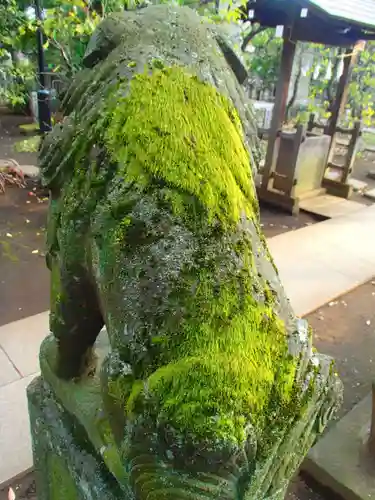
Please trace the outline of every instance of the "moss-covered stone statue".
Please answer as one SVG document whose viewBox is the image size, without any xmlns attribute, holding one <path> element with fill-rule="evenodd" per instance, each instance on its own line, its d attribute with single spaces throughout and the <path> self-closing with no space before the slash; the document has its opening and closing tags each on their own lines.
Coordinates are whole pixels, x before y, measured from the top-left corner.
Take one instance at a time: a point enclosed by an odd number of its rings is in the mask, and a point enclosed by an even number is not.
<svg viewBox="0 0 375 500">
<path fill-rule="evenodd" d="M 291 476 L 339 403 L 342 391 L 331 360 L 312 351 L 311 333 L 305 321 L 296 318 L 285 295 L 259 225 L 258 206 L 252 179 L 254 138 L 253 119 L 240 84 L 229 64 L 230 52 L 219 32 L 187 8 L 156 6 L 110 17 L 100 25 L 90 44 L 85 59 L 86 69 L 76 77 L 64 99 L 65 120 L 45 139 L 40 154 L 42 176 L 51 193 L 47 261 L 52 274 L 51 333 L 41 348 L 41 376 L 28 389 L 39 500 L 113 499 L 160 500 L 240 500 L 283 499 Z M 97 338 L 105 324 L 110 347 L 102 334 Z"/>
</svg>

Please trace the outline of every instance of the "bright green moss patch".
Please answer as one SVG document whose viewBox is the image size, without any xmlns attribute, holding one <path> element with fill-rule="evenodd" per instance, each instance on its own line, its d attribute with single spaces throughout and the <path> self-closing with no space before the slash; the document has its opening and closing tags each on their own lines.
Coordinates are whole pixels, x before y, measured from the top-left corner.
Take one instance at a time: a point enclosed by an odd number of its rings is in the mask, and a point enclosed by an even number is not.
<svg viewBox="0 0 375 500">
<path fill-rule="evenodd" d="M 65 258 L 74 260 L 86 250 L 76 235 L 94 231 L 98 257 L 96 264 L 107 318 L 114 317 L 107 324 L 110 334 L 120 336 L 127 324 L 135 325 L 130 338 L 122 341 L 124 360 L 132 366 L 132 375 L 116 378 L 109 382 L 109 392 L 130 419 L 151 414 L 153 421 L 167 424 L 189 440 L 243 445 L 251 427 L 260 436 L 274 418 L 269 414 L 270 404 L 280 407 L 288 419 L 299 411 L 293 403 L 296 361 L 289 357 L 284 325 L 273 312 L 274 298 L 266 283 L 258 275 L 252 245 L 257 244 L 259 235 L 252 225 L 257 223 L 257 203 L 251 180 L 249 157 L 243 142 L 243 132 L 237 115 L 230 103 L 213 88 L 178 67 L 164 69 L 154 64 L 151 74 L 136 75 L 130 82 L 122 82 L 113 98 L 107 99 L 102 118 L 107 127 L 100 129 L 100 163 L 89 159 L 80 135 L 74 158 L 74 175 L 63 191 L 60 246 L 66 250 Z M 169 261 L 175 267 L 174 258 L 181 245 L 181 258 L 185 263 L 175 274 L 161 263 Z M 252 221 L 241 228 L 242 214 Z M 152 282 L 161 286 L 151 294 Z M 184 261 L 184 252 L 190 255 Z"/>
<path fill-rule="evenodd" d="M 151 75 L 143 74 L 135 76 L 130 83 L 130 92 L 123 98 L 124 89 L 120 86 L 118 93 L 109 106 L 109 126 L 105 134 L 105 143 L 113 159 L 122 166 L 126 180 L 147 184 L 151 178 L 162 180 L 168 184 L 196 196 L 206 208 L 211 219 L 216 217 L 224 223 L 237 223 L 242 212 L 246 212 L 249 216 L 253 215 L 254 194 L 250 178 L 249 157 L 243 143 L 243 134 L 237 114 L 226 98 L 220 95 L 215 88 L 203 83 L 179 67 L 164 69 L 155 69 Z"/>
<path fill-rule="evenodd" d="M 50 489 L 49 496 L 50 500 L 57 500 L 63 498 L 67 500 L 78 500 L 79 496 L 74 480 L 71 474 L 63 460 L 63 458 L 50 452 L 47 456 Z"/>
<path fill-rule="evenodd" d="M 284 325 L 273 312 L 273 295 L 258 276 L 254 259 L 251 239 L 241 232 L 233 239 L 228 235 L 237 228 L 243 213 L 256 224 L 256 200 L 250 177 L 249 157 L 243 143 L 243 134 L 236 114 L 229 102 L 213 88 L 177 67 L 165 69 L 155 68 L 151 74 L 136 75 L 128 87 L 120 85 L 118 93 L 108 107 L 108 126 L 105 136 L 105 143 L 111 157 L 119 166 L 119 173 L 127 184 L 134 182 L 135 189 L 163 192 L 170 209 L 177 216 L 188 215 L 189 221 L 218 221 L 217 233 L 208 234 L 208 226 L 196 224 L 190 226 L 202 242 L 194 263 L 181 272 L 168 298 L 169 312 L 157 318 L 158 328 L 136 341 L 147 346 L 147 355 L 139 358 L 132 370 L 139 380 L 130 388 L 127 380 L 114 382 L 110 388 L 113 397 L 120 401 L 129 417 L 150 412 L 156 421 L 165 423 L 196 442 L 206 438 L 212 443 L 244 444 L 250 424 L 260 436 L 272 419 L 268 414 L 271 396 L 288 416 L 298 411 L 293 402 L 296 361 L 289 356 Z M 152 242 L 144 221 L 130 218 L 125 212 L 113 232 L 112 242 L 131 253 Z M 187 201 L 189 196 L 197 200 L 204 209 L 195 211 Z M 178 322 L 171 311 L 183 311 Z"/>
<path fill-rule="evenodd" d="M 167 319 L 161 329 L 162 336 L 151 338 L 157 353 L 155 363 L 144 376 L 145 384 L 139 381 L 135 382 L 132 389 L 119 385 L 113 386 L 113 395 L 122 401 L 129 417 L 149 410 L 159 422 L 165 422 L 182 434 L 195 441 L 206 439 L 213 443 L 243 444 L 247 437 L 249 423 L 256 429 L 257 435 L 261 435 L 272 421 L 272 416 L 267 414 L 272 394 L 272 407 L 279 407 L 287 418 L 293 418 L 298 412 L 298 401 L 294 403 L 296 360 L 289 356 L 285 335 L 285 327 L 272 310 L 272 304 L 268 305 L 270 299 L 266 293 L 264 303 L 255 301 L 252 295 L 253 278 L 252 271 L 252 259 L 246 257 L 250 248 L 244 248 L 244 267 L 240 272 L 227 274 L 218 280 L 219 268 L 201 271 L 196 279 L 189 275 L 178 291 L 178 299 L 186 312 L 176 328 L 176 323 Z M 191 294 L 191 285 L 196 282 L 195 294 Z M 207 262 L 207 268 L 213 263 Z M 280 413 L 278 420 L 283 419 Z"/>
</svg>

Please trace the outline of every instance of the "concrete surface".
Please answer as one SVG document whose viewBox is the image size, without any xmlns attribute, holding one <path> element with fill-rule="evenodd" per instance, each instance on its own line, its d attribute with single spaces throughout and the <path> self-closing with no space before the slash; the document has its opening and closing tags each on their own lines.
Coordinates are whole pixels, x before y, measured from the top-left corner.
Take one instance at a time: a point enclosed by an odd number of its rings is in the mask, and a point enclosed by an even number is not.
<svg viewBox="0 0 375 500">
<path fill-rule="evenodd" d="M 329 195 L 320 195 L 315 197 L 303 199 L 300 202 L 300 209 L 317 215 L 326 218 L 342 217 L 343 216 L 348 215 L 359 210 L 363 209 L 363 204 L 356 202 Z"/>
<path fill-rule="evenodd" d="M 0 347 L 0 364 L 1 368 L 0 373 L 0 387 L 11 383 L 21 378 L 21 376 L 15 368 L 8 356 Z"/>
<path fill-rule="evenodd" d="M 282 234 L 268 240 L 269 247 L 279 270 L 281 279 L 297 315 L 303 316 L 373 277 L 375 273 L 375 205 L 355 212 L 349 216 L 333 219 L 297 230 Z M 38 355 L 40 342 L 49 332 L 47 311 L 0 327 L 0 484 L 13 478 L 31 467 L 32 463 L 25 389 L 28 384 L 39 372 Z"/>
<path fill-rule="evenodd" d="M 310 451 L 301 468 L 315 480 L 339 495 L 345 500 L 368 500 L 375 499 L 375 459 L 369 455 L 366 445 L 369 433 L 369 428 L 371 416 L 371 393 L 332 428 Z"/>
<path fill-rule="evenodd" d="M 355 178 L 351 178 L 348 180 L 348 184 L 352 186 L 354 191 L 361 191 L 365 190 L 368 185 L 368 183 Z"/>
<path fill-rule="evenodd" d="M 366 191 L 364 194 L 364 196 L 374 201 L 375 201 L 375 189 L 371 189 L 373 190 Z"/>
<path fill-rule="evenodd" d="M 20 374 L 24 377 L 37 373 L 39 369 L 38 357 L 40 344 L 49 330 L 49 312 L 44 312 L 0 327 L 0 345 Z"/>
<path fill-rule="evenodd" d="M 32 457 L 28 413 L 26 395 L 26 388 L 34 377 L 34 375 L 21 379 L 0 388 L 0 485 L 22 472 L 27 471 L 32 465 Z"/>
</svg>

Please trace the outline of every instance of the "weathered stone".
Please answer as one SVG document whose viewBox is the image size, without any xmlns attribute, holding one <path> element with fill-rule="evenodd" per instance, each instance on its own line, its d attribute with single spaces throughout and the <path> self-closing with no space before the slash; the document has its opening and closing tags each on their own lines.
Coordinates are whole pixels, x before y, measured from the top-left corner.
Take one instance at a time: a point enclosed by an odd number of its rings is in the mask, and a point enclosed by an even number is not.
<svg viewBox="0 0 375 500">
<path fill-rule="evenodd" d="M 364 194 L 365 197 L 370 199 L 374 201 L 375 201 L 375 189 L 371 189 L 371 190 L 366 191 Z"/>
<path fill-rule="evenodd" d="M 303 470 L 319 484 L 327 488 L 344 500 L 370 500 L 375 498 L 375 486 L 374 459 L 368 447 L 368 443 L 371 415 L 371 395 L 369 395 L 356 406 L 325 434 L 323 438 L 312 448 L 302 466 Z"/>
<path fill-rule="evenodd" d="M 86 69 L 77 77 L 65 96 L 64 109 L 69 116 L 43 142 L 40 159 L 43 182 L 51 191 L 47 261 L 52 273 L 51 330 L 57 341 L 49 338 L 40 349 L 42 378 L 29 392 L 36 461 L 40 465 L 40 478 L 42 499 L 101 498 L 134 498 L 138 500 L 165 499 L 278 500 L 284 497 L 289 479 L 341 400 L 341 386 L 330 359 L 312 352 L 312 335 L 305 321 L 296 318 L 285 294 L 259 226 L 258 207 L 252 176 L 254 162 L 251 153 L 256 142 L 253 117 L 242 90 L 226 60 L 214 29 L 188 8 L 155 6 L 104 20 L 93 39 L 86 54 Z M 105 322 L 111 347 L 103 362 L 96 360 L 93 344 Z M 90 450 L 88 472 L 80 482 L 82 449 Z M 54 485 L 56 468 L 64 481 L 63 495 Z M 106 484 L 106 474 L 118 481 Z"/>
<path fill-rule="evenodd" d="M 368 171 L 367 176 L 370 179 L 375 180 L 375 170 L 371 170 L 373 171 Z"/>
</svg>

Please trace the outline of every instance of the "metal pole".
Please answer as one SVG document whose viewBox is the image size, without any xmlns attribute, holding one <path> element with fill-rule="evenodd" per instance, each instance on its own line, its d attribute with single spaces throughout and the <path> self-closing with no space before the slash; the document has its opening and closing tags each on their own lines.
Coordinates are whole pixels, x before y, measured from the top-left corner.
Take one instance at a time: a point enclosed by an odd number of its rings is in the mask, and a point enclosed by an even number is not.
<svg viewBox="0 0 375 500">
<path fill-rule="evenodd" d="M 43 32 L 40 25 L 37 30 L 37 42 L 38 64 L 39 88 L 37 94 L 39 122 L 40 132 L 43 133 L 50 131 L 52 129 L 51 118 L 51 114 L 49 106 L 49 91 L 45 87 L 45 63 L 43 43 Z M 42 10 L 39 0 L 35 0 L 35 11 L 37 20 L 42 22 Z"/>
</svg>

